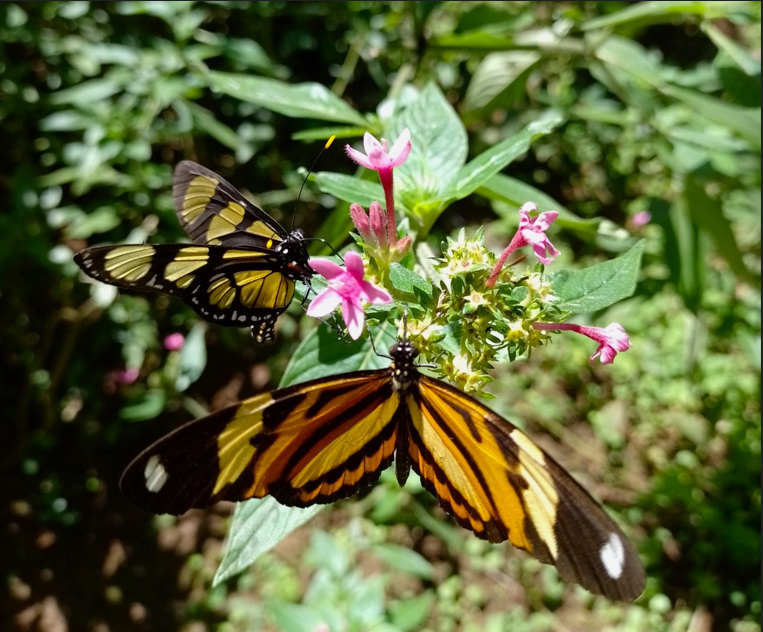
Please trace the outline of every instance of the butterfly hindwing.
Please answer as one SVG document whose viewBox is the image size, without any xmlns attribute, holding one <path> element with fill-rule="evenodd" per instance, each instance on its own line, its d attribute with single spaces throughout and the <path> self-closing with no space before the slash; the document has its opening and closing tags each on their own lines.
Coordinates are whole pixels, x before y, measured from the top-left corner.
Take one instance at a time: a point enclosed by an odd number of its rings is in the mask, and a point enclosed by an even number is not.
<svg viewBox="0 0 763 632">
<path fill-rule="evenodd" d="M 425 486 L 457 521 L 483 539 L 498 542 L 508 539 L 514 545 L 529 552 L 543 562 L 556 566 L 562 578 L 614 599 L 633 600 L 643 591 L 645 579 L 637 554 L 621 530 L 588 493 L 560 466 L 517 428 L 474 399 L 441 381 L 421 376 L 407 399 L 411 417 L 410 440 L 410 458 L 413 469 L 420 475 Z"/>
<path fill-rule="evenodd" d="M 223 245 L 229 247 L 246 247 L 250 246 L 271 247 L 287 238 L 287 233 L 276 220 L 248 200 L 234 187 L 216 173 L 192 161 L 181 161 L 175 169 L 173 192 L 177 216 L 180 223 L 196 244 Z"/>
<path fill-rule="evenodd" d="M 331 502 L 351 495 L 377 480 L 382 470 L 390 464 L 395 447 L 400 396 L 392 390 L 388 369 L 344 374 L 338 377 L 321 379 L 257 396 L 181 427 L 152 445 L 138 456 L 125 470 L 120 483 L 123 493 L 134 503 L 153 512 L 179 514 L 193 507 L 205 507 L 219 500 L 237 501 L 271 495 L 283 504 L 297 506 Z"/>
<path fill-rule="evenodd" d="M 256 335 L 265 340 L 272 338 L 275 319 L 290 305 L 294 292 L 294 281 L 281 270 L 277 257 L 267 249 L 237 249 L 218 246 L 202 246 L 177 244 L 104 246 L 86 249 L 75 256 L 75 260 L 86 273 L 96 279 L 117 286 L 143 291 L 154 290 L 181 297 L 202 317 L 212 322 L 225 325 L 252 326 Z"/>
</svg>

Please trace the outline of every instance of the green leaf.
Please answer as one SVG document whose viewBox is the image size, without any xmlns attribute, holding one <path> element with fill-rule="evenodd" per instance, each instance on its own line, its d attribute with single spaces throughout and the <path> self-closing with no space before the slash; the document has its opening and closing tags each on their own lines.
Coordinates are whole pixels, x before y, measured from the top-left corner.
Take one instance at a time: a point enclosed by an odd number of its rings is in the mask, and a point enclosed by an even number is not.
<svg viewBox="0 0 763 632">
<path fill-rule="evenodd" d="M 435 595 L 433 591 L 428 590 L 408 600 L 396 602 L 390 605 L 390 613 L 392 623 L 404 632 L 412 632 L 421 629 L 428 617 L 435 600 Z"/>
<path fill-rule="evenodd" d="M 212 89 L 247 102 L 253 103 L 261 107 L 295 118 L 309 118 L 332 121 L 367 127 L 367 122 L 363 116 L 321 84 L 310 82 L 293 85 L 278 80 L 241 74 L 212 71 L 204 75 Z"/>
<path fill-rule="evenodd" d="M 322 127 L 299 131 L 290 135 L 293 140 L 308 141 L 320 140 L 327 141 L 332 135 L 339 139 L 361 137 L 368 130 L 368 126 L 360 127 L 334 126 L 332 127 Z"/>
<path fill-rule="evenodd" d="M 450 185 L 466 161 L 468 146 L 467 133 L 458 115 L 435 83 L 429 83 L 416 100 L 391 120 L 386 131 L 389 142 L 394 142 L 406 127 L 411 131 L 412 148 L 406 162 L 395 170 L 396 195 L 412 200 L 417 203 L 442 199 L 442 194 Z M 415 205 L 408 203 L 410 209 Z"/>
<path fill-rule="evenodd" d="M 394 288 L 400 292 L 410 295 L 404 299 L 410 302 L 418 302 L 416 296 L 417 290 L 431 299 L 433 292 L 433 288 L 426 280 L 415 272 L 406 268 L 399 263 L 392 263 L 390 267 L 390 279 Z"/>
<path fill-rule="evenodd" d="M 759 76 L 761 72 L 761 64 L 760 60 L 754 58 L 749 51 L 745 49 L 734 40 L 721 31 L 713 22 L 706 21 L 701 24 L 702 30 L 707 34 L 720 50 L 724 51 L 735 64 L 746 74 L 752 77 Z"/>
<path fill-rule="evenodd" d="M 116 208 L 112 206 L 103 206 L 92 212 L 87 214 L 79 212 L 66 227 L 64 231 L 67 237 L 71 239 L 86 239 L 95 234 L 101 234 L 107 232 L 120 225 L 122 221 L 120 214 Z"/>
<path fill-rule="evenodd" d="M 218 121 L 210 111 L 190 101 L 182 101 L 189 109 L 195 126 L 198 130 L 207 134 L 229 148 L 236 150 L 244 143 L 235 131 L 226 125 Z"/>
<path fill-rule="evenodd" d="M 557 111 L 549 111 L 538 120 L 531 123 L 522 131 L 507 138 L 478 156 L 460 169 L 456 179 L 450 185 L 447 196 L 458 199 L 462 199 L 473 192 L 517 158 L 527 152 L 532 142 L 539 137 L 550 133 L 564 121 L 564 117 Z"/>
<path fill-rule="evenodd" d="M 167 400 L 165 392 L 159 389 L 150 389 L 145 393 L 134 403 L 122 408 L 120 412 L 120 418 L 126 421 L 142 421 L 155 418 L 163 412 Z"/>
<path fill-rule="evenodd" d="M 304 508 L 288 507 L 280 504 L 271 497 L 252 499 L 236 505 L 228 537 L 224 545 L 223 558 L 213 580 L 213 586 L 247 568 L 264 553 L 271 549 L 290 533 L 305 523 L 323 509 L 322 505 Z M 341 373 L 388 366 L 389 361 L 375 354 L 369 342 L 363 339 L 346 344 L 332 331 L 322 325 L 307 336 L 292 357 L 281 382 L 280 387 Z M 383 327 L 373 333 L 376 345 L 382 345 L 389 338 Z"/>
<path fill-rule="evenodd" d="M 642 2 L 611 14 L 593 19 L 580 26 L 583 31 L 627 24 L 631 27 L 635 24 L 674 23 L 676 15 L 689 14 L 704 16 L 710 18 L 727 17 L 730 11 L 747 9 L 750 3 L 743 1 L 706 1 L 702 2 L 691 0 L 685 1 L 675 0 L 667 1 L 662 0 L 656 1 Z"/>
<path fill-rule="evenodd" d="M 498 108 L 507 109 L 515 102 L 525 97 L 526 93 L 525 83 L 529 74 L 541 58 L 539 53 L 531 51 L 510 51 L 487 55 L 476 69 L 467 89 L 463 104 L 463 113 L 475 115 Z"/>
<path fill-rule="evenodd" d="M 328 376 L 353 371 L 386 367 L 390 361 L 376 355 L 368 341 L 361 339 L 347 343 L 342 341 L 335 332 L 322 325 L 309 334 L 294 353 L 281 381 L 280 387 Z M 384 330 L 374 331 L 374 340 L 377 346 L 389 340 Z"/>
<path fill-rule="evenodd" d="M 413 575 L 422 579 L 432 579 L 434 571 L 432 564 L 421 555 L 415 551 L 407 547 L 394 544 L 385 543 L 372 546 L 371 553 L 380 559 L 394 569 L 400 571 Z"/>
<path fill-rule="evenodd" d="M 663 93 L 680 101 L 711 121 L 734 132 L 759 151 L 761 147 L 761 108 L 748 108 L 726 102 L 699 92 L 679 87 L 666 85 L 661 88 Z"/>
<path fill-rule="evenodd" d="M 275 546 L 290 533 L 304 524 L 324 508 L 319 505 L 303 508 L 280 505 L 272 496 L 259 499 L 252 499 L 236 505 L 227 539 L 224 544 L 223 557 L 213 579 L 213 586 L 245 570 L 261 556 Z"/>
<path fill-rule="evenodd" d="M 753 276 L 747 268 L 744 262 L 729 221 L 724 215 L 721 203 L 708 195 L 696 171 L 686 177 L 684 185 L 684 195 L 688 212 L 690 216 L 697 226 L 711 237 L 718 251 L 723 257 L 737 276 L 747 281 L 754 282 Z"/>
<path fill-rule="evenodd" d="M 641 240 L 627 252 L 619 257 L 578 271 L 561 271 L 550 276 L 553 291 L 559 299 L 557 305 L 561 310 L 573 313 L 585 313 L 601 310 L 633 294 L 637 283 L 644 244 Z"/>
<path fill-rule="evenodd" d="M 203 322 L 199 322 L 192 329 L 186 338 L 183 346 L 180 352 L 180 360 L 179 367 L 180 373 L 175 384 L 176 389 L 180 392 L 184 391 L 192 384 L 197 381 L 205 369 L 207 362 L 205 335 L 207 327 Z"/>
<path fill-rule="evenodd" d="M 319 172 L 314 174 L 316 183 L 322 192 L 327 193 L 342 200 L 352 203 L 357 203 L 367 209 L 373 201 L 382 202 L 384 198 L 384 192 L 380 183 L 367 181 L 360 178 L 333 172 Z"/>
</svg>

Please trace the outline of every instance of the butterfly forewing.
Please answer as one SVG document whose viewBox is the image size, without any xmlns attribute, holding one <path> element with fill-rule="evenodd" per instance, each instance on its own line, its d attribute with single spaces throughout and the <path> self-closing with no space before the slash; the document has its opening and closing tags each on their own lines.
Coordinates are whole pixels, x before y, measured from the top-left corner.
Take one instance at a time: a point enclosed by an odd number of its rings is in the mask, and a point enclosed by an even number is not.
<svg viewBox="0 0 763 632">
<path fill-rule="evenodd" d="M 133 503 L 156 513 L 181 513 L 193 507 L 205 507 L 219 500 L 239 501 L 271 494 L 283 504 L 299 506 L 331 502 L 351 495 L 377 480 L 382 470 L 390 464 L 395 448 L 399 395 L 392 390 L 388 369 L 347 374 L 337 378 L 321 379 L 255 397 L 183 426 L 146 449 L 125 470 L 120 485 L 123 492 Z"/>
<path fill-rule="evenodd" d="M 176 166 L 173 191 L 178 220 L 195 243 L 241 247 L 253 246 L 268 247 L 285 239 L 287 234 L 276 220 L 248 200 L 235 188 L 219 175 L 193 161 L 183 161 Z"/>
<path fill-rule="evenodd" d="M 636 552 L 618 526 L 571 476 L 518 429 L 474 399 L 440 381 L 420 376 L 417 388 L 409 395 L 408 406 L 411 412 L 410 455 L 413 469 L 420 474 L 425 485 L 460 524 L 485 539 L 495 542 L 507 539 L 544 562 L 555 565 L 563 579 L 578 583 L 590 591 L 620 600 L 633 600 L 643 591 L 645 576 Z"/>
<path fill-rule="evenodd" d="M 278 259 L 271 251 L 262 249 L 235 249 L 218 246 L 200 246 L 177 244 L 105 246 L 87 249 L 75 255 L 75 260 L 86 273 L 96 279 L 114 285 L 140 291 L 154 290 L 181 297 L 202 317 L 217 324 L 254 327 L 254 331 L 264 339 L 271 339 L 276 318 L 291 302 L 294 292 L 294 281 L 278 270 Z"/>
</svg>

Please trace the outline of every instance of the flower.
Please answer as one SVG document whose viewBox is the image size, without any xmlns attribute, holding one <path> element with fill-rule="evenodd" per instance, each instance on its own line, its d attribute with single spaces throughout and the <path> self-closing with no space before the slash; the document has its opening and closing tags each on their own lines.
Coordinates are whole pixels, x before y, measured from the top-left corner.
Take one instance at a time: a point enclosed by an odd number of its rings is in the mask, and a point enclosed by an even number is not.
<svg viewBox="0 0 763 632">
<path fill-rule="evenodd" d="M 632 226 L 635 228 L 639 228 L 649 223 L 652 218 L 652 214 L 648 211 L 642 211 L 635 214 L 631 219 Z"/>
<path fill-rule="evenodd" d="M 367 131 L 364 136 L 364 142 L 365 154 L 347 145 L 346 150 L 348 156 L 358 164 L 367 168 L 379 171 L 389 170 L 402 164 L 406 159 L 412 147 L 409 128 L 406 127 L 387 153 L 387 141 L 383 138 L 381 142 Z"/>
<path fill-rule="evenodd" d="M 176 332 L 165 337 L 163 343 L 166 350 L 171 351 L 175 351 L 179 350 L 184 346 L 185 340 L 184 336 L 180 333 Z"/>
<path fill-rule="evenodd" d="M 623 327 L 617 323 L 612 323 L 605 328 L 591 327 L 566 323 L 534 323 L 532 328 L 543 331 L 564 330 L 576 331 L 600 343 L 595 353 L 590 356 L 589 361 L 593 366 L 595 358 L 600 357 L 601 364 L 612 364 L 618 352 L 623 352 L 631 348 L 629 338 Z"/>
<path fill-rule="evenodd" d="M 361 256 L 353 250 L 345 254 L 345 269 L 332 262 L 326 260 L 311 258 L 308 263 L 312 269 L 328 280 L 328 287 L 317 295 L 307 309 L 307 315 L 320 318 L 327 315 L 341 304 L 343 318 L 352 339 L 358 339 L 362 333 L 364 322 L 363 300 L 375 304 L 387 304 L 392 302 L 392 296 L 384 290 L 363 279 L 364 273 L 364 265 Z"/>
<path fill-rule="evenodd" d="M 490 276 L 486 283 L 489 287 L 493 287 L 502 268 L 511 253 L 517 249 L 526 245 L 531 245 L 536 256 L 545 265 L 552 263 L 552 258 L 560 254 L 551 243 L 545 233 L 558 216 L 558 212 L 554 211 L 544 212 L 533 218 L 529 216 L 530 211 L 537 211 L 537 206 L 532 202 L 527 202 L 519 209 L 520 219 L 519 228 L 509 245 L 501 255 Z"/>
<path fill-rule="evenodd" d="M 390 225 L 382 207 L 378 202 L 371 202 L 368 215 L 358 203 L 351 204 L 350 209 L 351 217 L 355 226 L 372 256 L 376 259 L 398 261 L 410 248 L 412 241 L 410 236 L 405 236 L 390 248 L 390 243 L 395 243 L 396 231 L 395 225 Z"/>
<path fill-rule="evenodd" d="M 139 376 L 139 368 L 129 368 L 123 370 L 113 371 L 108 374 L 107 379 L 117 385 L 129 385 L 135 383 Z"/>
<path fill-rule="evenodd" d="M 367 131 L 364 136 L 364 142 L 365 154 L 346 144 L 346 151 L 349 157 L 361 166 L 378 171 L 381 183 L 384 190 L 387 209 L 388 243 L 393 248 L 397 242 L 396 222 L 395 215 L 393 189 L 393 168 L 397 167 L 404 163 L 408 156 L 412 146 L 409 129 L 405 128 L 388 153 L 387 148 L 387 141 L 383 138 L 381 142 Z M 360 228 L 356 222 L 356 227 Z"/>
</svg>

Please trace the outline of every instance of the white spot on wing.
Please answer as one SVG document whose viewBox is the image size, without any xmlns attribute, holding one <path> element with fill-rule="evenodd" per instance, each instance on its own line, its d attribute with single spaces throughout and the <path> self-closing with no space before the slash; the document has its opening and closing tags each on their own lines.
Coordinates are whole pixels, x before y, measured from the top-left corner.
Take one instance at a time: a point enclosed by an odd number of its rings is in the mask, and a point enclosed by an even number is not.
<svg viewBox="0 0 763 632">
<path fill-rule="evenodd" d="M 601 547 L 600 554 L 601 561 L 608 575 L 614 579 L 619 579 L 623 572 L 625 560 L 625 550 L 621 539 L 616 533 L 611 533 L 608 541 Z"/>
<path fill-rule="evenodd" d="M 147 462 L 144 471 L 144 475 L 146 482 L 146 487 L 148 491 L 156 493 L 160 491 L 168 479 L 168 474 L 161 461 L 158 455 L 153 455 Z"/>
</svg>

